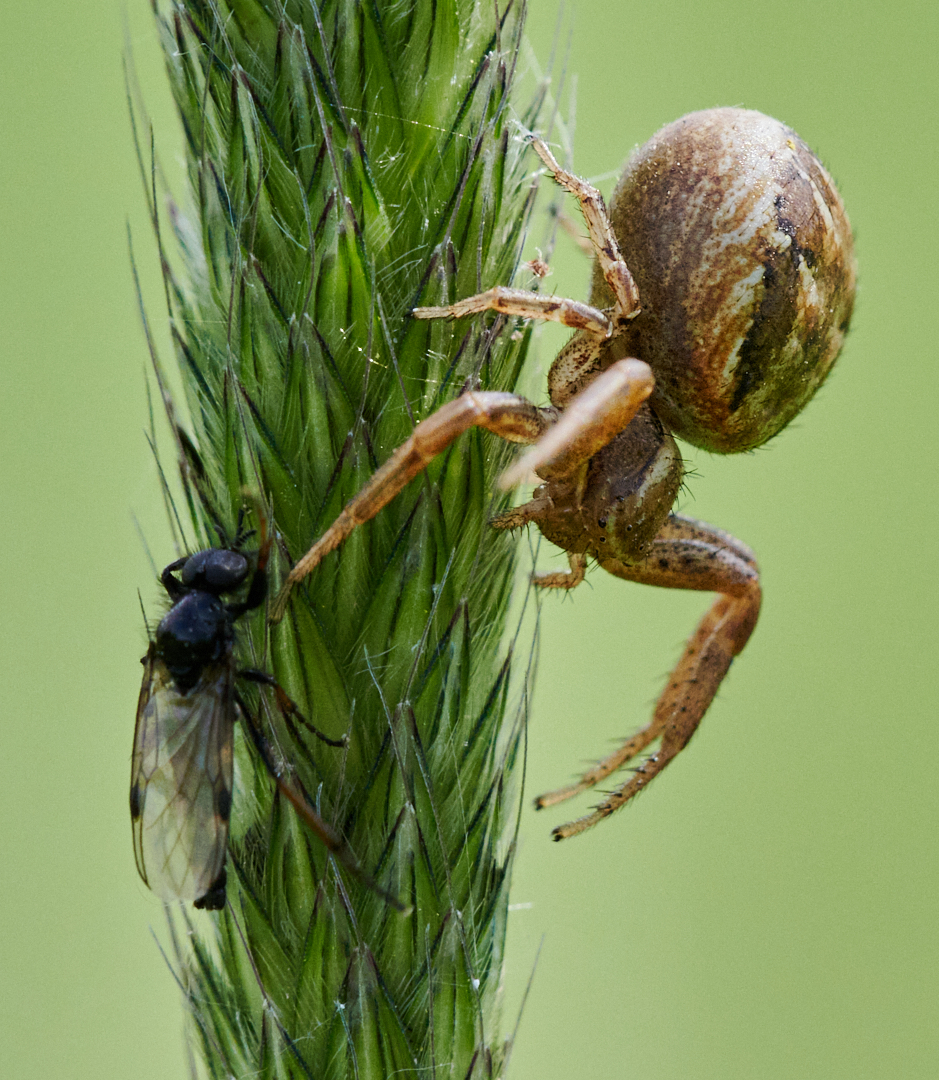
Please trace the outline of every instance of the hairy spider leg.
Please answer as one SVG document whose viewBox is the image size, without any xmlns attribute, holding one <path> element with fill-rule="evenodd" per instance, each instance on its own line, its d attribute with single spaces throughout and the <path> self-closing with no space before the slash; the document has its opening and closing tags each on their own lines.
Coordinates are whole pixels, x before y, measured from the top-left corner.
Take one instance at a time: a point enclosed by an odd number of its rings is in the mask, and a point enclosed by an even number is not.
<svg viewBox="0 0 939 1080">
<path fill-rule="evenodd" d="M 641 310 L 637 286 L 620 252 L 601 193 L 586 181 L 562 168 L 556 160 L 547 145 L 538 136 L 532 136 L 532 147 L 552 173 L 557 183 L 578 199 L 586 222 L 591 242 L 603 274 L 615 298 L 614 319 L 627 321 L 637 316 Z"/>
<path fill-rule="evenodd" d="M 414 308 L 413 315 L 420 319 L 457 318 L 488 310 L 529 318 L 556 321 L 577 331 L 555 359 L 548 378 L 551 401 L 555 406 L 564 407 L 591 381 L 597 372 L 602 346 L 623 329 L 641 310 L 637 286 L 620 253 L 601 194 L 592 185 L 563 169 L 540 138 L 532 136 L 532 145 L 562 187 L 578 199 L 586 222 L 593 252 L 614 297 L 614 307 L 608 313 L 571 299 L 551 297 L 538 293 L 498 286 L 445 307 Z"/>
<path fill-rule="evenodd" d="M 633 566 L 614 560 L 600 560 L 600 565 L 609 572 L 626 580 L 667 588 L 712 591 L 719 594 L 688 642 L 658 701 L 651 722 L 587 772 L 576 783 L 539 797 L 534 805 L 539 809 L 557 804 L 598 784 L 655 741 L 661 737 L 660 749 L 637 769 L 630 779 L 605 798 L 590 814 L 553 829 L 555 841 L 581 833 L 626 804 L 672 761 L 692 737 L 736 655 L 743 649 L 757 622 L 761 600 L 758 568 L 752 551 L 729 534 L 683 515 L 671 515 L 653 542 L 649 556 Z"/>
<path fill-rule="evenodd" d="M 329 528 L 292 569 L 272 608 L 271 623 L 282 619 L 293 586 L 308 574 L 358 526 L 371 519 L 438 455 L 460 435 L 474 426 L 481 427 L 510 442 L 529 443 L 536 441 L 555 418 L 555 410 L 538 408 L 522 396 L 502 392 L 469 391 L 441 407 L 415 427 L 412 434 L 373 475 L 358 494 L 349 502 Z"/>
<path fill-rule="evenodd" d="M 453 319 L 490 310 L 529 319 L 557 322 L 576 331 L 553 361 L 548 377 L 549 395 L 554 406 L 563 407 L 594 378 L 598 370 L 602 347 L 625 326 L 625 322 L 615 321 L 605 312 L 578 301 L 496 285 L 483 293 L 466 298 L 446 307 L 423 307 L 412 309 L 413 317 L 420 319 Z"/>
<path fill-rule="evenodd" d="M 544 479 L 559 479 L 570 476 L 625 429 L 654 389 L 654 377 L 650 367 L 640 360 L 622 359 L 600 374 L 573 398 L 560 417 L 537 443 L 504 472 L 498 483 L 506 490 L 524 481 L 530 473 L 536 473 Z"/>
<path fill-rule="evenodd" d="M 584 580 L 587 564 L 587 557 L 583 554 L 568 553 L 569 571 L 540 572 L 532 574 L 531 580 L 534 585 L 543 588 L 551 588 L 570 589 L 576 587 Z"/>
<path fill-rule="evenodd" d="M 424 320 L 461 318 L 491 310 L 504 314 L 555 322 L 604 340 L 611 335 L 613 328 L 612 320 L 602 311 L 582 302 L 504 286 L 495 286 L 484 292 L 465 298 L 447 306 L 414 308 L 411 313 L 415 318 Z"/>
</svg>

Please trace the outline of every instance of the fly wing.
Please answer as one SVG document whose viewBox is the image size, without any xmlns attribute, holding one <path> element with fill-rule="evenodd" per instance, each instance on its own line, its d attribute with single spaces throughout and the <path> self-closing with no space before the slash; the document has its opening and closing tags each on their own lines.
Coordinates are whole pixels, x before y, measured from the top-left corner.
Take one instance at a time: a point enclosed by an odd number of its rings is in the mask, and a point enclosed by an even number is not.
<svg viewBox="0 0 939 1080">
<path fill-rule="evenodd" d="M 135 858 L 140 875 L 153 892 L 164 900 L 200 900 L 212 887 L 224 867 L 231 803 L 233 760 L 233 731 L 234 711 L 232 666 L 226 662 L 207 666 L 195 687 L 182 694 L 152 647 L 145 660 L 145 671 L 138 706 L 133 752 L 130 800 Z"/>
</svg>

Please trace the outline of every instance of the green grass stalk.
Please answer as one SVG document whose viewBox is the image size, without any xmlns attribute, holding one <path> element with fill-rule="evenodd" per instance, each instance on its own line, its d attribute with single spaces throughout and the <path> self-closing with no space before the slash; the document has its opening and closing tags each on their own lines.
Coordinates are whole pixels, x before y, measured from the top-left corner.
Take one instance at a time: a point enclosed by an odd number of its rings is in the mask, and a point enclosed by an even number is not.
<svg viewBox="0 0 939 1080">
<path fill-rule="evenodd" d="M 186 0 L 155 6 L 184 138 L 191 192 L 182 210 L 154 184 L 151 196 L 185 401 L 173 403 L 156 366 L 177 452 L 183 498 L 170 498 L 181 547 L 217 545 L 217 526 L 231 535 L 246 489 L 260 493 L 275 532 L 273 586 L 422 417 L 467 387 L 513 390 L 525 356 L 529 331 L 494 315 L 455 324 L 412 320 L 411 307 L 443 304 L 514 278 L 534 194 L 533 164 L 515 125 L 533 125 L 537 105 L 520 115 L 510 103 L 525 10 L 469 0 Z M 500 1076 L 506 1049 L 500 1029 L 499 990 L 520 777 L 530 644 L 507 635 L 507 612 L 515 568 L 515 540 L 486 526 L 505 503 L 493 484 L 512 450 L 484 433 L 469 432 L 295 591 L 286 619 L 271 630 L 262 615 L 245 617 L 241 661 L 271 671 L 312 721 L 331 736 L 350 735 L 346 752 L 293 736 L 264 692 L 248 696 L 282 758 L 367 871 L 415 909 L 405 918 L 333 860 L 281 798 L 247 740 L 238 733 L 227 908 L 217 915 L 186 914 L 176 940 L 178 973 L 191 1011 L 204 1070 L 210 1077 L 467 1078 Z M 509 684 L 514 651 L 523 675 Z"/>
</svg>

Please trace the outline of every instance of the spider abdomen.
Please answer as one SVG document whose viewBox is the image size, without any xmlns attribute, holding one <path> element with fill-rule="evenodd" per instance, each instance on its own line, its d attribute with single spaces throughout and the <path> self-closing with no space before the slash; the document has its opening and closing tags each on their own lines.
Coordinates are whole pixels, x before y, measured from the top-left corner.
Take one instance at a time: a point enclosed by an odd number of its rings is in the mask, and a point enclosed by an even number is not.
<svg viewBox="0 0 939 1080">
<path fill-rule="evenodd" d="M 638 285 L 643 310 L 613 345 L 611 359 L 634 355 L 651 365 L 656 378 L 652 407 L 670 430 L 693 444 L 721 453 L 754 448 L 775 435 L 802 409 L 822 383 L 841 349 L 853 306 L 856 273 L 851 230 L 839 194 L 819 160 L 789 127 L 756 111 L 726 108 L 693 113 L 665 127 L 631 157 L 613 196 L 610 219 L 622 253 Z M 595 268 L 592 302 L 602 307 L 610 304 L 609 288 Z"/>
</svg>

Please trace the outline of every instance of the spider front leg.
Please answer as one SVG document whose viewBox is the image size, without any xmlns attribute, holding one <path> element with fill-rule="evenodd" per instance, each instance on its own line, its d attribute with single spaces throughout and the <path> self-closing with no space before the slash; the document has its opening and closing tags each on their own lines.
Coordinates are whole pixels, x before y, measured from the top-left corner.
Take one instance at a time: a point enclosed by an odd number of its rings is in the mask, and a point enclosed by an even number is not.
<svg viewBox="0 0 939 1080">
<path fill-rule="evenodd" d="M 552 173 L 557 183 L 578 199 L 587 225 L 591 244 L 605 278 L 616 300 L 613 317 L 617 321 L 631 320 L 640 313 L 640 301 L 637 286 L 621 254 L 600 192 L 581 178 L 563 169 L 556 160 L 547 145 L 538 136 L 532 136 L 532 147 Z"/>
<path fill-rule="evenodd" d="M 500 478 L 499 484 L 506 490 L 522 482 L 533 472 L 545 479 L 559 479 L 573 476 L 579 469 L 629 425 L 641 406 L 652 393 L 655 383 L 651 368 L 642 361 L 623 358 L 592 379 L 581 392 L 572 398 L 558 420 L 532 448 L 524 453 Z"/>
<path fill-rule="evenodd" d="M 549 373 L 549 393 L 554 406 L 564 407 L 595 377 L 598 370 L 602 348 L 625 324 L 611 318 L 607 313 L 580 302 L 497 285 L 483 293 L 466 298 L 446 307 L 422 307 L 413 309 L 413 316 L 419 319 L 458 318 L 491 310 L 524 318 L 558 322 L 574 330 L 574 334 L 555 359 Z"/>
<path fill-rule="evenodd" d="M 557 841 L 581 833 L 626 804 L 672 761 L 692 737 L 735 657 L 743 649 L 757 621 L 761 600 L 758 569 L 752 552 L 734 538 L 703 523 L 678 515 L 672 515 L 658 534 L 646 559 L 633 566 L 614 560 L 600 560 L 605 570 L 627 580 L 664 587 L 718 592 L 718 596 L 691 637 L 658 702 L 650 723 L 582 776 L 577 783 L 539 797 L 535 802 L 538 809 L 554 805 L 586 790 L 611 775 L 656 740 L 661 739 L 660 749 L 637 769 L 629 780 L 605 798 L 592 813 L 552 830 Z"/>
<path fill-rule="evenodd" d="M 603 345 L 623 330 L 641 311 L 637 286 L 621 254 L 600 192 L 587 182 L 561 168 L 544 141 L 532 135 L 532 145 L 559 184 L 578 199 L 587 225 L 591 248 L 614 297 L 614 306 L 608 313 L 573 300 L 546 296 L 538 293 L 498 286 L 445 307 L 415 308 L 412 314 L 419 319 L 456 318 L 489 310 L 530 318 L 556 321 L 577 331 L 555 359 L 549 374 L 549 392 L 553 405 L 565 408 L 597 374 Z"/>
<path fill-rule="evenodd" d="M 597 340 L 606 340 L 612 333 L 613 323 L 603 311 L 581 302 L 503 286 L 496 286 L 483 293 L 466 298 L 444 307 L 415 307 L 412 312 L 415 318 L 424 320 L 461 318 L 491 310 L 506 314 L 548 321 L 555 321 L 570 328 L 583 331 Z"/>
<path fill-rule="evenodd" d="M 508 393 L 489 391 L 468 391 L 440 408 L 416 426 L 412 434 L 373 475 L 358 494 L 348 503 L 334 522 L 292 569 L 272 608 L 271 622 L 276 623 L 283 617 L 292 587 L 308 574 L 358 526 L 370 520 L 439 454 L 445 450 L 459 435 L 475 426 L 483 428 L 510 442 L 533 443 L 539 438 L 556 416 L 555 410 L 538 408 L 523 397 Z"/>
</svg>

